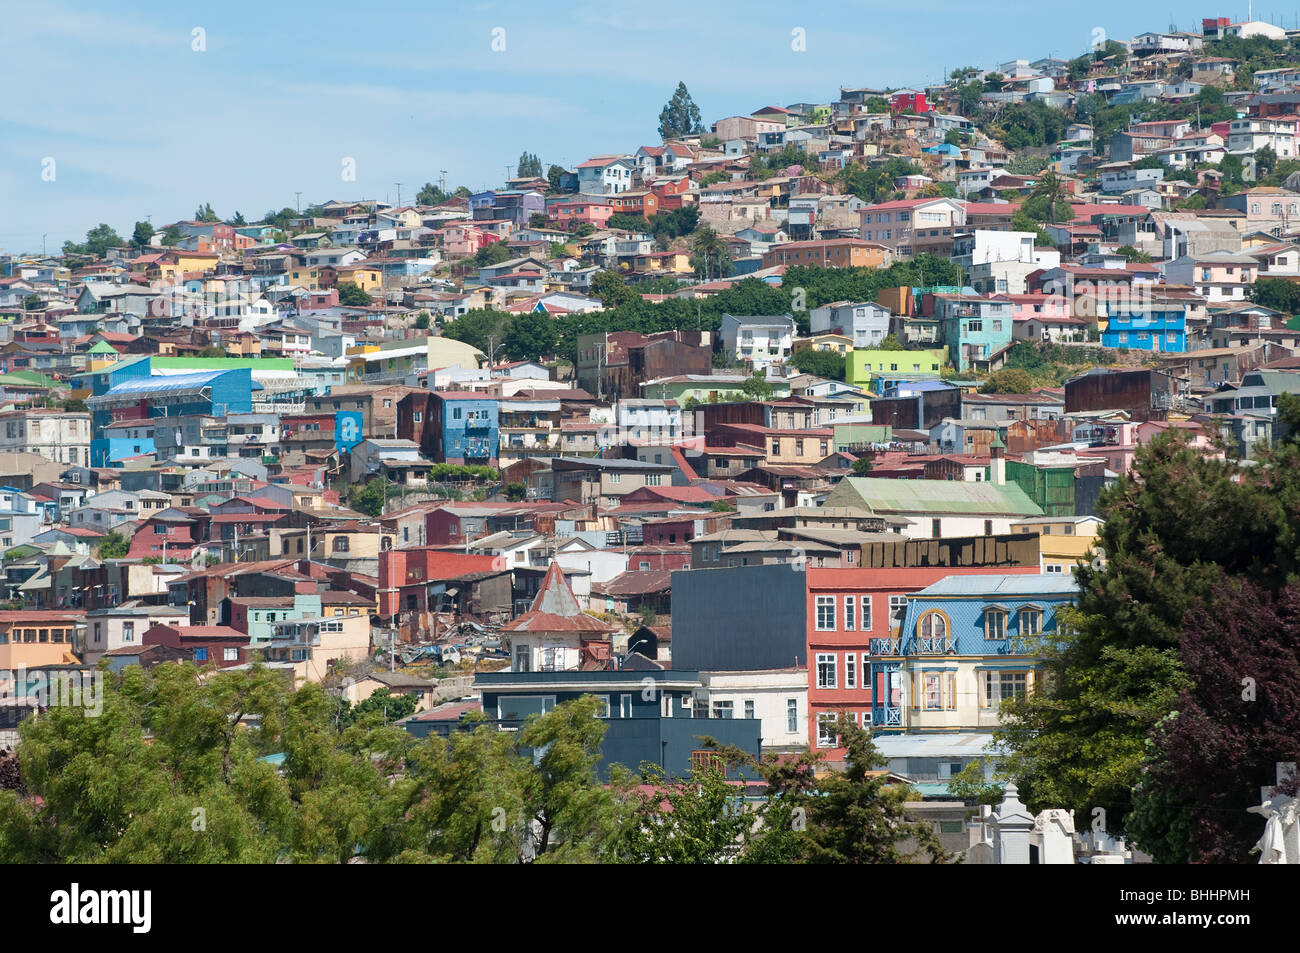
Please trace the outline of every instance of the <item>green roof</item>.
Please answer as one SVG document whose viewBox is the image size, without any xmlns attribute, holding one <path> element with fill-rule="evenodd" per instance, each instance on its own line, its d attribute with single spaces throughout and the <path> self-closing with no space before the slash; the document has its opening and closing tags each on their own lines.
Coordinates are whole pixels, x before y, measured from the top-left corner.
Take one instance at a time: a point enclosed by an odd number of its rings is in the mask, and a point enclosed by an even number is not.
<svg viewBox="0 0 1300 953">
<path fill-rule="evenodd" d="M 164 357 L 152 355 L 151 368 L 166 369 L 191 369 L 195 371 L 224 370 L 247 367 L 256 370 L 294 370 L 293 358 L 231 358 L 187 357 Z"/>
<path fill-rule="evenodd" d="M 105 341 L 101 339 L 95 345 L 88 349 L 87 354 L 118 354 L 119 352 Z"/>
<path fill-rule="evenodd" d="M 858 477 L 846 477 L 834 488 L 825 501 L 826 506 L 865 506 L 875 514 L 916 513 L 959 516 L 999 515 L 1040 516 L 1044 513 L 1018 485 L 1011 483 L 1000 485 L 991 483 L 942 480 L 916 480 Z"/>
<path fill-rule="evenodd" d="M 10 384 L 16 386 L 33 386 L 53 389 L 62 386 L 60 382 L 51 377 L 32 371 L 15 371 L 7 374 L 0 374 L 0 384 Z"/>
</svg>

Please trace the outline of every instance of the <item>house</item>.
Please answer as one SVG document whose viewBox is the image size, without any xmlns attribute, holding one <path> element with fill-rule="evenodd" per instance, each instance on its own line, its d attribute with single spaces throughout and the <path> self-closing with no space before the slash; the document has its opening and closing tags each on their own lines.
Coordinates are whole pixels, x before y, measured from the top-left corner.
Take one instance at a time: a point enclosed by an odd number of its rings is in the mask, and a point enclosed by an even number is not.
<svg viewBox="0 0 1300 953">
<path fill-rule="evenodd" d="M 609 155 L 595 157 L 577 165 L 579 192 L 584 195 L 613 195 L 631 189 L 633 173 L 637 170 L 636 161 L 631 157 L 620 155 Z"/>
<path fill-rule="evenodd" d="M 1142 301 L 1137 298 L 1126 298 L 1112 304 L 1105 329 L 1102 333 L 1102 343 L 1105 347 L 1180 353 L 1187 350 L 1187 330 L 1186 307 L 1173 301 Z"/>
<path fill-rule="evenodd" d="M 1046 576 L 1014 574 L 949 576 L 910 595 L 893 656 L 872 657 L 868 676 L 885 690 L 872 695 L 872 722 L 883 732 L 909 733 L 942 730 L 989 731 L 1000 724 L 999 707 L 1003 701 L 1031 691 L 1042 663 L 1032 654 L 1034 637 L 1059 631 L 1058 610 L 1072 603 L 1078 588 L 1071 575 Z M 819 730 L 818 746 L 833 744 L 833 725 L 828 724 Z"/>
<path fill-rule="evenodd" d="M 838 301 L 809 310 L 810 330 L 814 333 L 835 333 L 850 337 L 852 348 L 877 348 L 888 334 L 892 315 L 888 308 L 875 302 L 854 303 L 846 301 Z"/>
<path fill-rule="evenodd" d="M 884 244 L 852 238 L 840 238 L 809 241 L 785 242 L 774 246 L 762 254 L 762 267 L 769 268 L 784 265 L 799 265 L 813 267 L 851 267 L 886 268 L 893 262 L 893 251 Z"/>
<path fill-rule="evenodd" d="M 783 364 L 792 353 L 795 324 L 792 316 L 736 316 L 724 314 L 721 319 L 719 334 L 724 350 L 734 359 L 748 363 L 756 370 L 764 369 L 770 364 Z"/>
<path fill-rule="evenodd" d="M 1167 283 L 1190 286 L 1209 303 L 1228 301 L 1246 302 L 1254 282 L 1259 276 L 1260 261 L 1250 254 L 1225 252 L 1211 252 L 1197 256 L 1187 255 L 1171 260 L 1163 266 Z"/>
<path fill-rule="evenodd" d="M 1012 521 L 1042 514 L 1041 510 L 1016 484 L 997 481 L 996 473 L 990 482 L 976 482 L 933 480 L 897 480 L 884 478 L 846 477 L 836 484 L 825 500 L 825 505 L 861 508 L 875 515 L 901 518 L 909 521 L 902 534 L 910 538 L 937 538 L 1002 534 L 1009 533 Z"/>
</svg>

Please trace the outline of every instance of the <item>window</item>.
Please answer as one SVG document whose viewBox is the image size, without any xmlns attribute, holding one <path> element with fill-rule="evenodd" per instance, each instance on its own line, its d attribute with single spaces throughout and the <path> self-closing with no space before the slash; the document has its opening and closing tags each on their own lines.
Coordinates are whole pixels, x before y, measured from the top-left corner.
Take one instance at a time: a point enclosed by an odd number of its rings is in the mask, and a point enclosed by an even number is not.
<svg viewBox="0 0 1300 953">
<path fill-rule="evenodd" d="M 726 770 L 725 758 L 715 752 L 707 750 L 692 751 L 691 758 L 692 770 L 705 771 L 714 771 L 725 774 Z"/>
<path fill-rule="evenodd" d="M 932 538 L 941 538 L 941 518 L 932 518 Z"/>
<path fill-rule="evenodd" d="M 982 332 L 982 321 L 970 321 L 967 325 L 967 329 L 968 333 L 977 333 Z"/>
<path fill-rule="evenodd" d="M 985 612 L 985 640 L 1000 640 L 1006 638 L 1007 620 L 1008 614 L 1005 610 L 994 608 L 988 608 Z"/>
<path fill-rule="evenodd" d="M 238 648 L 228 647 L 223 649 L 223 661 L 230 662 L 237 662 L 239 657 L 239 652 Z"/>
<path fill-rule="evenodd" d="M 729 700 L 724 701 L 716 700 L 712 704 L 712 710 L 711 717 L 717 719 L 733 719 L 733 702 Z"/>
<path fill-rule="evenodd" d="M 856 627 L 855 613 L 856 607 L 856 597 L 851 595 L 844 596 L 844 627 L 846 631 L 853 631 Z"/>
<path fill-rule="evenodd" d="M 208 659 L 208 651 L 206 647 L 200 647 L 193 650 L 194 662 L 206 662 Z"/>
<path fill-rule="evenodd" d="M 743 702 L 744 718 L 749 719 L 753 719 L 756 717 L 755 710 L 755 703 L 753 699 L 748 699 Z"/>
<path fill-rule="evenodd" d="M 870 631 L 872 628 L 872 597 L 868 595 L 860 596 L 861 602 L 861 609 L 859 623 L 859 627 L 861 631 Z"/>
<path fill-rule="evenodd" d="M 1026 694 L 1028 687 L 1028 671 L 1011 671 L 989 670 L 982 673 L 982 692 L 981 705 L 985 708 L 998 708 L 1003 701 Z"/>
<path fill-rule="evenodd" d="M 1060 564 L 1047 564 L 1045 567 L 1045 572 L 1050 574 L 1053 573 L 1063 573 L 1064 567 Z"/>
<path fill-rule="evenodd" d="M 422 423 L 422 411 L 415 411 L 413 414 L 413 421 L 416 423 Z"/>
<path fill-rule="evenodd" d="M 622 694 L 620 697 L 620 718 L 632 718 L 632 696 L 629 694 Z"/>
<path fill-rule="evenodd" d="M 818 653 L 817 658 L 817 688 L 822 689 L 833 689 L 837 687 L 836 657 L 834 653 Z"/>
<path fill-rule="evenodd" d="M 835 730 L 838 719 L 834 712 L 822 712 L 817 714 L 818 738 L 817 744 L 819 748 L 828 748 L 834 746 L 838 737 Z"/>
<path fill-rule="evenodd" d="M 671 718 L 673 714 L 672 697 L 669 693 L 661 693 L 660 697 L 661 705 L 661 717 L 666 718 Z"/>
<path fill-rule="evenodd" d="M 1042 626 L 1043 612 L 1038 608 L 1024 607 L 1019 610 L 1019 631 L 1021 636 L 1035 636 L 1041 632 Z"/>
<path fill-rule="evenodd" d="M 603 711 L 597 715 L 598 718 L 609 719 L 611 715 L 610 696 L 606 695 L 596 696 L 603 706 Z"/>
<path fill-rule="evenodd" d="M 134 621 L 127 621 L 123 623 L 123 643 L 129 643 L 134 642 L 135 628 Z"/>
<path fill-rule="evenodd" d="M 946 616 L 938 610 L 933 610 L 922 614 L 918 624 L 918 632 L 923 639 L 940 639 L 946 637 L 948 629 L 948 621 Z"/>
<path fill-rule="evenodd" d="M 793 698 L 789 698 L 786 705 L 787 733 L 797 733 L 798 729 L 798 700 Z"/>
<path fill-rule="evenodd" d="M 851 652 L 845 654 L 845 685 L 846 689 L 855 689 L 857 685 L 856 654 Z"/>
<path fill-rule="evenodd" d="M 336 536 L 333 541 L 333 552 L 349 552 L 349 538 L 346 536 Z"/>
<path fill-rule="evenodd" d="M 907 597 L 904 595 L 891 595 L 889 598 L 889 606 L 890 628 L 896 628 L 901 627 L 906 612 L 907 604 Z"/>
<path fill-rule="evenodd" d="M 816 596 L 816 630 L 821 631 L 835 630 L 836 626 L 835 611 L 835 596 Z"/>
</svg>

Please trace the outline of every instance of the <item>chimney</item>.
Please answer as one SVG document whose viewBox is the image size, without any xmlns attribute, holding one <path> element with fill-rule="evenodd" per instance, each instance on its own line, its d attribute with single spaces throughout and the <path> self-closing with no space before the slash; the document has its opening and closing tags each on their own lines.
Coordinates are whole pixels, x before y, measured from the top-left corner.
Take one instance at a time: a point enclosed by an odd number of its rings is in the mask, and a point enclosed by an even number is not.
<svg viewBox="0 0 1300 953">
<path fill-rule="evenodd" d="M 990 446 L 991 456 L 991 481 L 996 485 L 1005 485 L 1005 461 L 1004 454 L 1005 446 L 996 433 L 994 439 Z"/>
</svg>

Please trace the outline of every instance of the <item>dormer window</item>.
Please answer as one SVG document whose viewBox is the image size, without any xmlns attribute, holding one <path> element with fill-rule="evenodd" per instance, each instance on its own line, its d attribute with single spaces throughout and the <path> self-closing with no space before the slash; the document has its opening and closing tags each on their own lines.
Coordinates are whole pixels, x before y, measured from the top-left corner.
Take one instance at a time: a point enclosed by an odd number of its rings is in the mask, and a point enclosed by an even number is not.
<svg viewBox="0 0 1300 953">
<path fill-rule="evenodd" d="M 986 640 L 1001 640 L 1006 638 L 1009 611 L 1000 606 L 987 606 L 984 611 L 984 627 Z"/>
</svg>

